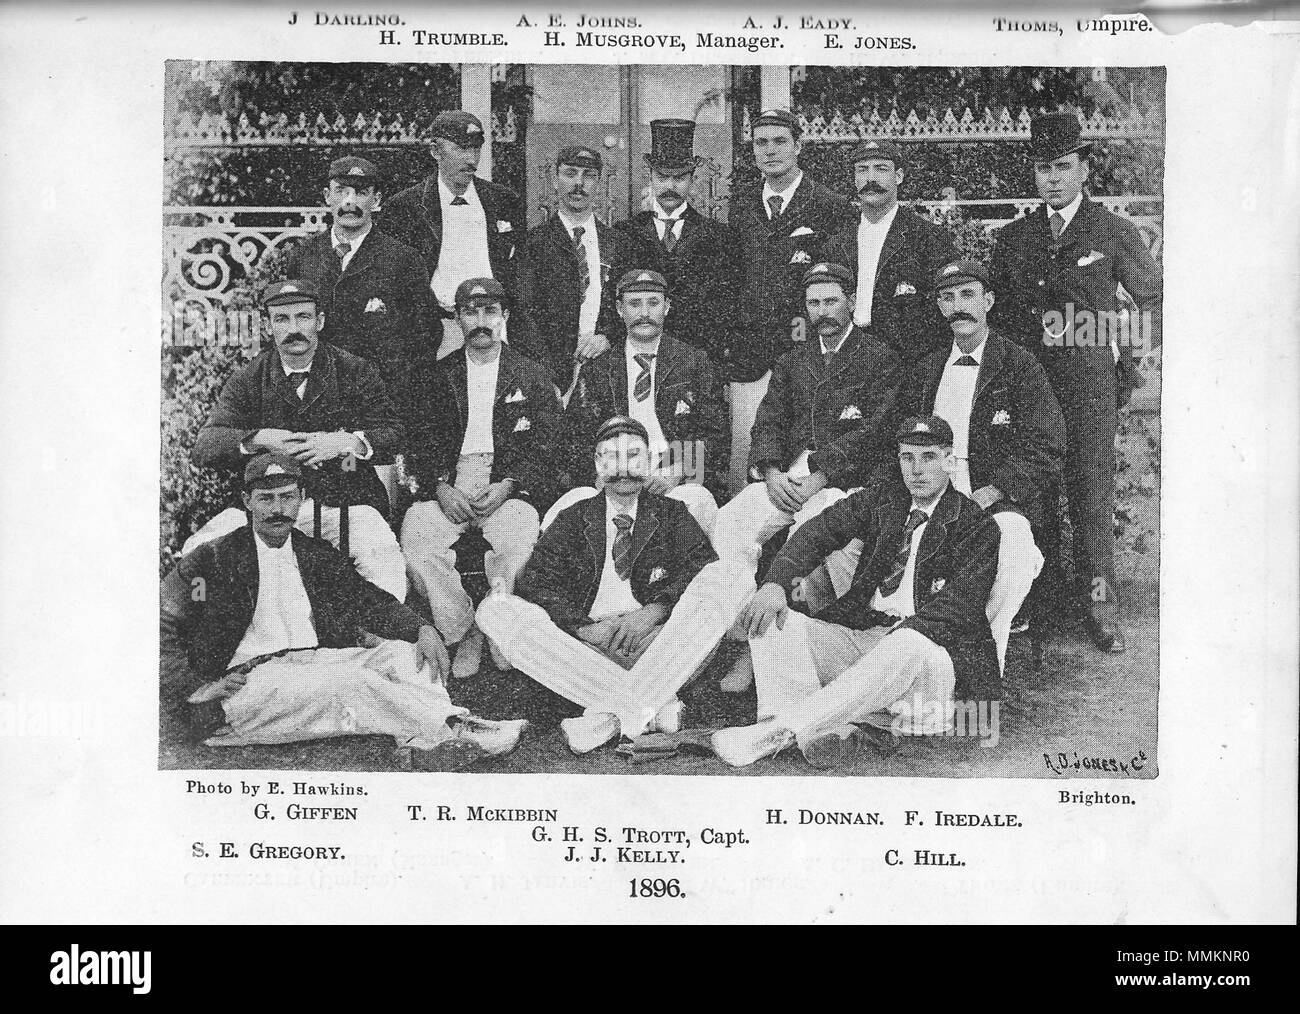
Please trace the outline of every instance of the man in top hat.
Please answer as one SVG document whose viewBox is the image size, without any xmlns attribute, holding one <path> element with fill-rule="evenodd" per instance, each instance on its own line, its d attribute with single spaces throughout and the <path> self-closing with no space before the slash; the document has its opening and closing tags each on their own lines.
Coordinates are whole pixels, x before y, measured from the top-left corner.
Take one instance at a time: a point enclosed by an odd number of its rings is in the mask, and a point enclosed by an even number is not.
<svg viewBox="0 0 1300 1014">
<path fill-rule="evenodd" d="M 407 401 L 410 370 L 416 361 L 433 357 L 437 342 L 436 319 L 429 296 L 427 273 L 415 250 L 373 229 L 374 215 L 382 196 L 382 179 L 372 161 L 350 155 L 331 161 L 323 198 L 331 211 L 331 227 L 298 245 L 285 259 L 288 278 L 308 280 L 315 286 L 326 325 L 320 337 L 335 347 L 368 359 L 379 367 L 395 405 L 401 410 Z"/>
<path fill-rule="evenodd" d="M 905 412 L 941 416 L 954 432 L 952 486 L 995 517 L 1001 533 L 997 576 L 987 604 L 987 613 L 1002 666 L 1015 617 L 1044 563 L 1033 532 L 1042 530 L 1045 495 L 1056 488 L 1065 451 L 1065 423 L 1049 382 L 1035 356 L 988 327 L 987 315 L 995 300 L 985 266 L 972 260 L 955 260 L 937 270 L 933 282 L 936 303 L 949 328 L 950 345 L 927 356 L 918 365 L 902 395 Z"/>
<path fill-rule="evenodd" d="M 999 669 L 985 609 L 998 564 L 999 525 L 951 485 L 953 434 L 945 420 L 933 416 L 907 418 L 897 433 L 898 463 L 794 532 L 737 622 L 749 635 L 756 679 L 758 724 L 714 733 L 714 751 L 730 765 L 744 766 L 796 743 L 813 766 L 831 767 L 851 759 L 858 743 L 860 723 L 881 724 L 896 731 L 936 734 L 951 729 L 954 701 L 992 702 L 1001 697 Z M 849 591 L 814 619 L 789 611 L 796 581 L 812 572 L 827 554 L 857 539 L 865 546 Z"/>
<path fill-rule="evenodd" d="M 739 290 L 739 266 L 727 226 L 702 215 L 688 202 L 700 157 L 693 153 L 695 122 L 683 119 L 651 120 L 651 152 L 645 156 L 650 182 L 650 206 L 616 227 L 629 239 L 632 266 L 655 270 L 666 278 L 671 306 L 665 329 L 677 339 L 704 351 L 721 368 L 723 351 L 732 343 Z"/>
<path fill-rule="evenodd" d="M 617 309 L 628 335 L 621 355 L 616 352 L 591 362 L 584 370 L 567 410 L 584 446 L 590 447 L 595 431 L 611 416 L 626 415 L 638 420 L 649 433 L 653 468 L 646 489 L 684 502 L 707 534 L 711 535 L 719 496 L 724 496 L 728 426 L 720 376 L 704 352 L 665 333 L 664 320 L 672 314 L 666 278 L 652 269 L 633 269 L 619 279 Z M 569 491 L 555 503 L 548 516 L 597 492 L 589 484 Z"/>
<path fill-rule="evenodd" d="M 1037 116 L 1031 123 L 1031 153 L 1036 184 L 1045 204 L 1037 211 L 1005 225 L 998 234 L 991 262 L 992 283 L 997 295 L 991 323 L 1039 356 L 1065 417 L 1067 442 L 1063 477 L 1073 532 L 1073 558 L 1085 605 L 1085 621 L 1096 646 L 1103 651 L 1124 651 L 1114 568 L 1115 439 L 1119 409 L 1142 381 L 1134 360 L 1161 342 L 1162 275 L 1134 224 L 1084 197 L 1090 145 L 1082 140 L 1079 120 L 1072 111 Z M 1117 290 L 1121 285 L 1136 305 L 1137 313 L 1122 329 Z M 1059 524 L 1048 522 L 1048 559 L 1059 565 Z"/>
<path fill-rule="evenodd" d="M 349 511 L 349 552 L 360 575 L 402 601 L 406 593 L 405 562 L 386 518 L 390 502 L 373 466 L 391 463 L 406 434 L 378 368 L 372 362 L 318 340 L 325 320 L 314 284 L 292 280 L 268 285 L 262 299 L 265 321 L 273 343 L 228 379 L 191 452 L 195 465 L 242 472 L 250 458 L 266 452 L 289 456 L 305 468 L 306 497 L 299 503 L 298 529 L 340 545 L 340 509 Z M 233 507 L 220 513 L 186 541 L 182 554 L 247 524 L 246 512 Z"/>
<path fill-rule="evenodd" d="M 649 438 L 644 426 L 627 416 L 609 419 L 595 435 L 595 464 L 603 482 L 602 493 L 567 507 L 541 536 L 516 583 L 515 595 L 492 594 L 479 607 L 476 620 L 514 667 L 586 710 L 582 717 L 566 719 L 560 728 L 572 752 L 581 754 L 593 750 L 621 733 L 631 739 L 647 731 L 677 732 L 682 709 L 676 693 L 703 667 L 751 592 L 738 571 L 716 559 L 708 540 L 683 503 L 645 490 L 650 468 Z"/>
<path fill-rule="evenodd" d="M 485 139 L 484 126 L 475 115 L 461 110 L 441 111 L 432 122 L 432 152 L 439 169 L 417 184 L 397 193 L 387 202 L 380 217 L 380 228 L 420 252 L 430 278 L 433 298 L 442 318 L 440 357 L 463 346 L 453 300 L 460 283 L 471 277 L 493 277 L 503 284 L 509 297 L 514 297 L 516 258 L 526 224 L 522 203 L 511 189 L 476 175 Z"/>
<path fill-rule="evenodd" d="M 358 734 L 392 734 L 400 747 L 433 755 L 425 760 L 466 760 L 508 752 L 516 745 L 526 722 L 486 722 L 451 704 L 442 681 L 448 668 L 447 652 L 436 631 L 393 596 L 359 577 L 347 561 L 326 543 L 294 531 L 303 498 L 304 467 L 291 456 L 261 452 L 245 465 L 243 499 L 250 523 L 184 557 L 163 582 L 161 598 L 161 689 L 165 705 L 187 696 L 189 704 L 206 707 L 218 728 L 203 729 L 208 746 L 271 744 Z"/>
<path fill-rule="evenodd" d="M 889 139 L 871 139 L 859 145 L 854 154 L 854 182 L 859 202 L 860 220 L 833 236 L 826 246 L 823 259 L 849 267 L 857 277 L 854 322 L 891 347 L 909 367 L 932 349 L 935 336 L 941 333 L 943 323 L 927 290 L 935 271 L 958 256 L 957 248 L 948 233 L 929 219 L 898 205 L 898 191 L 904 179 L 907 164 L 901 147 Z"/>
<path fill-rule="evenodd" d="M 519 300 L 528 318 L 529 345 L 525 352 L 550 370 L 557 385 L 567 395 L 576 377 L 576 367 L 604 354 L 622 335 L 614 305 L 614 285 L 628 267 L 627 238 L 598 220 L 593 211 L 604 162 L 596 148 L 574 144 L 559 149 L 555 164 L 555 186 L 558 202 L 555 214 L 528 233 L 519 272 Z"/>
<path fill-rule="evenodd" d="M 784 353 L 806 337 L 801 276 L 815 263 L 826 260 L 822 250 L 829 239 L 854 219 L 850 202 L 805 175 L 799 165 L 801 124 L 789 110 L 771 109 L 762 111 L 752 124 L 752 143 L 755 162 L 763 180 L 762 187 L 736 195 L 728 220 L 736 245 L 742 279 L 737 323 L 730 344 L 722 352 L 731 394 L 732 439 L 731 486 L 737 492 L 746 482 L 750 432 L 773 366 Z"/>
<path fill-rule="evenodd" d="M 550 502 L 554 468 L 551 460 L 559 403 L 548 372 L 501 341 L 510 313 L 503 285 L 490 277 L 462 281 L 454 299 L 466 345 L 431 368 L 427 366 L 416 375 L 412 412 L 408 420 L 407 467 L 416 499 L 404 516 L 401 542 L 412 584 L 427 598 L 438 630 L 447 644 L 459 644 L 452 674 L 461 678 L 474 675 L 479 669 L 484 638 L 474 624 L 473 606 L 456 569 L 453 546 L 470 525 L 479 528 L 492 548 L 484 555 L 484 573 L 493 589 L 510 591 L 537 538 L 539 519 L 536 503 Z"/>
</svg>

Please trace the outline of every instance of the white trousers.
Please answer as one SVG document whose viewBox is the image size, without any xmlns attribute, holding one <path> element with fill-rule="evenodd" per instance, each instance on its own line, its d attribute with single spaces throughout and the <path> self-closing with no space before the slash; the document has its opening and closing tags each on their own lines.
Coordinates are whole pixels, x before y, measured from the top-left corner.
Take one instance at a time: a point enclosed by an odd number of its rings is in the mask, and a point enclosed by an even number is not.
<svg viewBox="0 0 1300 1014">
<path fill-rule="evenodd" d="M 711 540 L 719 509 L 713 495 L 704 487 L 694 483 L 680 483 L 664 495 L 685 504 L 692 516 Z M 563 509 L 594 496 L 599 492 L 591 486 L 581 486 L 567 492 L 547 511 L 540 528 L 545 531 Z"/>
<path fill-rule="evenodd" d="M 755 573 L 763 545 L 778 532 L 787 527 L 797 530 L 803 524 L 826 508 L 848 496 L 850 492 L 832 487 L 824 488 L 810 498 L 796 514 L 789 514 L 773 506 L 765 482 L 756 482 L 749 485 L 719 510 L 713 534 L 713 545 L 719 557 L 744 566 L 752 577 Z M 846 590 L 851 580 L 855 561 L 845 558 L 846 550 L 838 550 L 827 558 L 827 568 L 838 589 L 841 580 Z"/>
<path fill-rule="evenodd" d="M 779 725 L 794 732 L 801 743 L 853 723 L 866 721 L 873 713 L 914 708 L 918 700 L 924 703 L 923 715 L 948 716 L 956 678 L 950 657 L 945 650 L 915 630 L 880 628 L 859 631 L 815 620 L 791 611 L 782 630 L 774 622 L 763 636 L 750 640 L 756 686 L 758 719 L 775 718 Z M 945 727 L 941 724 L 919 729 L 926 733 L 942 733 Z"/>
<path fill-rule="evenodd" d="M 259 664 L 248 675 L 246 686 L 222 702 L 231 733 L 212 737 L 208 745 L 231 746 L 284 743 L 349 735 L 378 734 L 393 735 L 401 745 L 414 737 L 414 745 L 427 749 L 455 735 L 446 723 L 450 716 L 469 714 L 466 709 L 452 706 L 444 686 L 433 680 L 432 671 L 414 644 L 387 640 L 375 648 L 318 649 L 291 653 Z"/>
<path fill-rule="evenodd" d="M 748 458 L 751 445 L 751 436 L 758 409 L 767 392 L 771 376 L 770 371 L 758 380 L 747 383 L 731 382 L 729 386 L 731 433 L 731 454 L 728 478 L 728 489 L 733 494 L 740 492 L 748 483 Z"/>
<path fill-rule="evenodd" d="M 495 642 L 512 665 L 551 690 L 593 712 L 615 714 L 623 734 L 632 738 L 648 730 L 655 715 L 705 664 L 753 590 L 745 575 L 720 560 L 703 567 L 685 590 L 662 629 L 629 672 L 593 648 L 557 627 L 542 608 L 512 595 L 491 595 L 479 606 L 476 620 L 483 632 Z"/>
<path fill-rule="evenodd" d="M 997 649 L 1000 672 L 1005 670 L 1005 659 L 1012 624 L 1044 562 L 1044 557 L 1034 541 L 1028 519 L 1015 511 L 1004 511 L 993 515 L 1000 529 L 1000 542 L 997 574 L 989 596 L 986 611 Z"/>
<path fill-rule="evenodd" d="M 359 575 L 392 595 L 400 601 L 405 600 L 407 590 L 405 561 L 392 529 L 375 508 L 369 505 L 349 506 L 349 553 Z M 218 514 L 191 536 L 182 547 L 182 557 L 198 546 L 228 534 L 248 524 L 247 513 L 236 508 L 230 508 Z M 339 507 L 322 507 L 320 537 L 339 548 Z M 313 500 L 305 499 L 302 503 L 295 528 L 304 533 L 315 537 Z"/>
<path fill-rule="evenodd" d="M 455 644 L 464 638 L 474 624 L 474 605 L 463 587 L 452 546 L 471 525 L 478 527 L 492 548 L 484 554 L 484 573 L 492 590 L 513 591 L 515 577 L 528 559 L 538 536 L 539 527 L 537 510 L 523 500 L 506 500 L 490 517 L 459 524 L 451 523 L 436 501 L 417 502 L 408 509 L 402 526 L 401 545 L 411 583 L 429 602 L 435 626 L 446 643 Z"/>
</svg>

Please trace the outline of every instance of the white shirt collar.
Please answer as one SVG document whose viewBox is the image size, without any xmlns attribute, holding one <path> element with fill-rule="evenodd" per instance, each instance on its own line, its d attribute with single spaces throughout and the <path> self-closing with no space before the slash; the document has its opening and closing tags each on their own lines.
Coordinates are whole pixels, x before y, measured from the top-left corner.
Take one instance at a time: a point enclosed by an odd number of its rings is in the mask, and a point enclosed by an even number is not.
<svg viewBox="0 0 1300 1014">
<path fill-rule="evenodd" d="M 606 520 L 608 525 L 613 524 L 613 518 L 619 514 L 628 514 L 635 520 L 639 503 L 639 495 L 630 508 L 624 508 L 616 504 L 613 499 L 607 496 L 605 497 L 606 507 Z"/>
<path fill-rule="evenodd" d="M 782 200 L 782 212 L 789 206 L 792 197 L 803 179 L 803 171 L 799 169 L 794 180 L 784 191 L 777 191 L 771 187 L 770 183 L 765 180 L 762 195 L 764 205 L 768 204 L 768 199 L 773 196 L 779 196 Z"/>
<path fill-rule="evenodd" d="M 588 236 L 594 237 L 595 230 L 594 225 L 594 212 L 589 211 L 584 219 L 574 219 L 565 209 L 561 208 L 557 212 L 562 223 L 571 236 L 576 226 L 584 228 L 584 239 Z"/>
<path fill-rule="evenodd" d="M 313 363 L 309 363 L 304 366 L 297 369 L 291 369 L 284 361 L 282 357 L 279 361 L 285 376 L 289 377 L 292 373 L 309 371 L 312 367 Z"/>
<path fill-rule="evenodd" d="M 899 209 L 899 205 L 896 200 L 890 210 L 881 218 L 879 222 L 871 222 L 864 216 L 860 215 L 859 224 L 860 229 L 882 230 L 887 232 L 892 225 Z"/>
<path fill-rule="evenodd" d="M 651 347 L 645 348 L 643 343 L 635 343 L 630 340 L 625 341 L 625 345 L 626 359 L 629 363 L 633 362 L 633 357 L 638 354 L 649 354 L 657 357 L 662 340 L 662 334 L 660 338 L 656 339 Z"/>
<path fill-rule="evenodd" d="M 282 560 L 293 556 L 292 543 L 292 533 L 280 547 L 272 547 L 266 543 L 258 533 L 254 530 L 254 539 L 259 557 L 269 555 L 274 558 Z"/>
<path fill-rule="evenodd" d="M 349 255 L 354 255 L 364 241 L 373 229 L 373 221 L 372 224 L 362 233 L 354 238 L 346 239 L 340 236 L 337 232 L 335 227 L 331 225 L 331 246 L 336 247 L 341 243 L 346 243 L 350 245 Z"/>
<path fill-rule="evenodd" d="M 965 355 L 968 355 L 976 361 L 976 363 L 982 365 L 982 359 L 987 343 L 987 334 L 985 338 L 974 350 L 968 353 L 963 353 L 958 345 L 954 340 L 951 348 L 950 355 L 947 361 L 947 365 L 952 365 L 960 358 Z"/>
<path fill-rule="evenodd" d="M 463 198 L 469 206 L 474 206 L 479 204 L 474 183 L 472 178 L 463 194 L 457 195 L 453 193 L 439 173 L 438 182 L 440 194 L 440 200 L 443 207 L 449 207 L 457 196 Z"/>
<path fill-rule="evenodd" d="M 1047 210 L 1049 218 L 1053 213 L 1058 214 L 1063 218 L 1064 224 L 1062 231 L 1069 226 L 1080 207 L 1083 199 L 1083 194 L 1081 190 L 1077 197 L 1063 208 L 1054 209 L 1047 205 Z"/>
<path fill-rule="evenodd" d="M 850 320 L 844 331 L 841 335 L 833 351 L 838 352 L 854 326 L 854 322 Z M 825 354 L 832 351 L 824 338 L 819 338 L 822 353 Z"/>
<path fill-rule="evenodd" d="M 683 201 L 673 212 L 668 212 L 664 210 L 657 200 L 654 201 L 651 209 L 656 218 L 662 219 L 677 220 L 682 218 L 689 206 L 689 202 Z"/>
<path fill-rule="evenodd" d="M 942 493 L 929 507 L 922 507 L 913 500 L 909 509 L 909 513 L 912 510 L 919 510 L 926 515 L 927 520 L 931 518 L 934 510 L 937 507 L 938 501 L 942 497 Z"/>
</svg>

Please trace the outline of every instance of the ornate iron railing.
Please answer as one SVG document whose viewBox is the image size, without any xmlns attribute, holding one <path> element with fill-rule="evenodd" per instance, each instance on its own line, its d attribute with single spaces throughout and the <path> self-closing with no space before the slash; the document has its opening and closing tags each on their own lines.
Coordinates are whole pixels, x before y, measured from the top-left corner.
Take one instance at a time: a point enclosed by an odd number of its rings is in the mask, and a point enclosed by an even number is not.
<svg viewBox="0 0 1300 1014">
<path fill-rule="evenodd" d="M 234 122 L 223 115 L 206 114 L 196 117 L 188 113 L 178 114 L 167 142 L 169 149 L 188 149 L 254 147 L 331 146 L 342 144 L 397 146 L 427 146 L 431 140 L 429 132 L 432 122 L 404 121 L 400 113 L 387 118 L 379 113 L 359 114 L 350 120 L 340 113 L 330 119 L 323 112 L 312 116 L 305 111 L 292 118 L 284 112 L 275 117 L 264 113 L 253 122 L 244 113 Z M 514 143 L 518 137 L 517 115 L 513 107 L 493 114 L 490 126 L 494 143 Z"/>
</svg>

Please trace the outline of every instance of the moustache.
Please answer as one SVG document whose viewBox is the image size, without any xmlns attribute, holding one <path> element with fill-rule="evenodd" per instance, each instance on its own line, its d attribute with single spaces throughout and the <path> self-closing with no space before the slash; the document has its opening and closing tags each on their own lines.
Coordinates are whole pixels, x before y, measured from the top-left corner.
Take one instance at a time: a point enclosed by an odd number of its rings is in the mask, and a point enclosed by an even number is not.
<svg viewBox="0 0 1300 1014">
<path fill-rule="evenodd" d="M 267 523 L 273 524 L 288 523 L 292 523 L 297 520 L 283 515 L 274 515 L 267 518 Z"/>
<path fill-rule="evenodd" d="M 819 328 L 825 325 L 832 325 L 837 327 L 841 325 L 841 321 L 834 317 L 830 316 L 825 316 L 816 319 L 812 322 L 814 327 Z"/>
<path fill-rule="evenodd" d="M 287 335 L 284 340 L 285 342 L 300 341 L 308 341 L 307 336 L 300 332 L 295 331 Z"/>
<path fill-rule="evenodd" d="M 973 316 L 964 312 L 958 311 L 947 318 L 950 324 L 954 322 L 963 320 L 975 323 L 977 322 Z"/>
<path fill-rule="evenodd" d="M 882 194 L 886 192 L 886 188 L 879 184 L 872 182 L 868 182 L 858 189 L 858 194 Z"/>
<path fill-rule="evenodd" d="M 469 331 L 466 335 L 467 338 L 471 338 L 480 335 L 493 336 L 493 329 L 486 327 L 476 327 Z"/>
<path fill-rule="evenodd" d="M 341 216 L 346 215 L 355 216 L 359 216 L 361 213 L 360 209 L 353 206 L 340 207 L 338 214 Z"/>
</svg>

